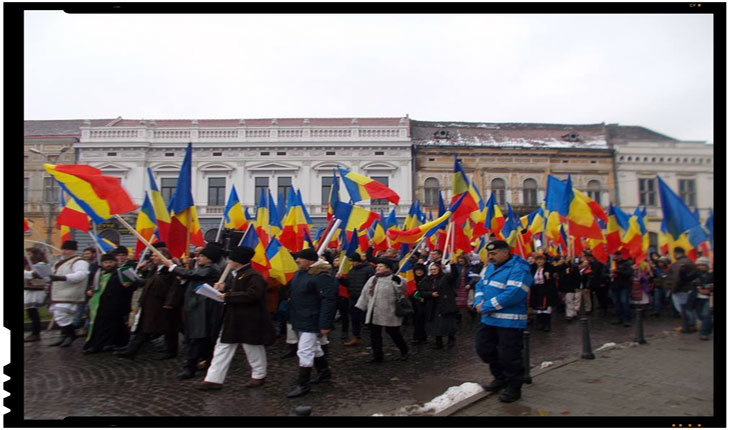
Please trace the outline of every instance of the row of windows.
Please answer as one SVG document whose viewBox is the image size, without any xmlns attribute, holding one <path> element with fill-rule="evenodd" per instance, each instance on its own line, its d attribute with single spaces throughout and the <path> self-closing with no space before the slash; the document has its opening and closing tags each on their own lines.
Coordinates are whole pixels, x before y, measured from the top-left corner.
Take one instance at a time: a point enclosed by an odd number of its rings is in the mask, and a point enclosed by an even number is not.
<svg viewBox="0 0 730 430">
<path fill-rule="evenodd" d="M 224 206 L 226 202 L 226 178 L 208 178 L 208 206 Z M 655 178 L 640 178 L 639 183 L 639 204 L 652 207 L 658 206 L 657 186 Z M 696 207 L 696 181 L 692 179 L 680 179 L 678 183 L 679 187 L 679 195 L 686 205 Z M 440 183 L 436 178 L 427 178 L 424 184 L 424 206 L 438 206 Z M 535 207 L 538 203 L 537 193 L 538 189 L 537 181 L 531 178 L 524 180 L 522 186 L 523 204 Z M 49 177 L 44 177 L 43 202 L 60 202 L 60 187 Z M 490 191 L 495 197 L 497 204 L 504 206 L 506 202 L 506 182 L 500 178 L 496 178 L 491 181 Z M 165 202 L 169 202 L 175 190 L 177 178 L 160 178 L 160 191 Z M 276 177 L 277 192 L 276 197 L 281 196 L 286 201 L 292 185 L 292 177 Z M 597 202 L 601 202 L 601 186 L 599 181 L 593 180 L 588 182 L 586 194 Z M 323 177 L 321 185 L 321 205 L 327 204 L 332 186 L 333 177 Z M 257 200 L 262 190 L 268 190 L 270 186 L 270 177 L 254 177 L 255 199 Z M 24 202 L 29 202 L 29 178 L 24 178 Z M 388 206 L 388 201 L 384 199 L 375 199 L 370 203 L 375 206 Z M 375 176 L 371 178 L 387 186 L 390 178 Z"/>
<path fill-rule="evenodd" d="M 639 181 L 639 204 L 647 206 L 657 206 L 658 204 L 657 189 L 656 178 L 641 178 Z M 692 207 L 696 207 L 696 181 L 693 179 L 681 179 L 678 181 L 679 189 L 679 196 L 686 205 Z"/>
<path fill-rule="evenodd" d="M 277 151 L 274 153 L 278 156 L 287 156 L 287 151 Z M 259 156 L 271 156 L 271 151 L 261 151 Z M 176 153 L 172 152 L 168 152 L 164 154 L 167 157 L 173 157 L 177 155 Z M 325 155 L 331 156 L 336 155 L 336 151 L 326 151 Z M 107 152 L 107 156 L 110 157 L 116 156 L 119 154 L 116 152 Z M 213 152 L 211 156 L 223 156 L 223 152 Z M 373 155 L 385 155 L 384 151 L 375 151 Z"/>
<path fill-rule="evenodd" d="M 709 164 L 713 163 L 711 158 L 693 158 L 667 157 L 666 159 L 663 157 L 650 157 L 644 156 L 642 161 L 642 156 L 620 156 L 618 161 L 637 162 L 648 162 L 673 163 L 671 162 L 679 163 L 702 164 L 705 162 Z"/>
<path fill-rule="evenodd" d="M 434 206 L 438 205 L 440 185 L 439 181 L 435 178 L 427 178 L 424 184 L 424 206 Z M 522 183 L 523 205 L 536 206 L 538 203 L 537 193 L 538 189 L 538 185 L 535 179 L 528 178 Z M 496 178 L 491 181 L 490 188 L 491 193 L 495 196 L 496 203 L 502 206 L 506 204 L 506 183 L 504 179 Z M 588 182 L 587 195 L 600 203 L 601 189 L 601 183 L 595 179 Z M 484 198 L 488 198 L 485 194 Z"/>
</svg>

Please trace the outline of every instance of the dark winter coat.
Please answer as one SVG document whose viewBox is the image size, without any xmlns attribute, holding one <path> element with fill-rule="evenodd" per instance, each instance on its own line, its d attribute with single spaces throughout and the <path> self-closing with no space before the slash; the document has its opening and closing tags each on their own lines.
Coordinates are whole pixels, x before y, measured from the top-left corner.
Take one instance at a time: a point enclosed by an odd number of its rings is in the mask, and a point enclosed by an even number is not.
<svg viewBox="0 0 730 430">
<path fill-rule="evenodd" d="M 220 320 L 223 311 L 221 303 L 196 293 L 195 288 L 200 285 L 206 283 L 212 287 L 218 280 L 221 274 L 216 264 L 210 264 L 203 266 L 199 266 L 191 270 L 178 266 L 173 269 L 172 273 L 181 279 L 180 287 L 184 293 L 183 309 L 184 313 L 184 333 L 186 337 L 191 339 L 210 338 L 216 338 L 220 327 Z"/>
<path fill-rule="evenodd" d="M 329 274 L 333 266 L 329 264 L 320 260 L 314 264 L 307 270 L 299 270 L 294 276 L 290 284 L 289 319 L 292 325 L 293 330 L 301 332 L 318 333 L 323 329 L 333 329 L 336 309 L 338 289 L 334 278 Z"/>
<path fill-rule="evenodd" d="M 457 278 L 457 272 L 453 269 L 450 274 L 440 274 L 436 277 L 428 276 L 423 279 L 419 285 L 419 289 L 425 300 L 425 312 L 427 321 L 431 321 L 438 315 L 445 315 L 456 314 L 458 310 L 456 303 L 456 295 L 455 282 Z M 438 292 L 438 297 L 433 296 L 433 292 Z"/>
<path fill-rule="evenodd" d="M 694 263 L 686 256 L 683 256 L 670 265 L 668 276 L 666 280 L 665 288 L 670 288 L 672 293 L 681 292 L 688 292 L 692 290 L 692 283 L 693 275 L 696 270 Z"/>
<path fill-rule="evenodd" d="M 166 266 L 159 271 L 153 272 L 149 278 L 144 281 L 144 285 L 140 300 L 141 312 L 138 330 L 142 333 L 156 333 L 175 332 L 179 330 L 181 320 L 182 290 L 175 275 L 169 272 Z M 169 306 L 173 309 L 166 309 L 162 306 Z"/>
<path fill-rule="evenodd" d="M 555 283 L 553 266 L 549 264 L 545 264 L 543 272 L 544 283 L 540 284 L 534 283 L 530 290 L 530 305 L 533 309 L 544 310 L 549 306 L 557 306 L 560 302 L 557 288 Z M 531 273 L 534 278 L 538 268 L 536 264 L 531 264 Z"/>
<path fill-rule="evenodd" d="M 630 259 L 624 259 L 616 263 L 616 271 L 613 275 L 611 286 L 611 288 L 615 290 L 630 289 L 632 285 L 633 279 L 634 270 Z"/>
<path fill-rule="evenodd" d="M 340 280 L 342 284 L 346 286 L 351 299 L 357 300 L 359 297 L 365 284 L 375 273 L 373 266 L 366 262 L 362 262 L 356 267 L 352 268 L 347 275 L 347 277 Z"/>
<path fill-rule="evenodd" d="M 564 294 L 576 292 L 574 291 L 580 288 L 580 283 L 581 281 L 578 267 L 571 264 L 562 264 L 554 266 L 554 270 L 553 273 L 557 275 L 557 290 Z"/>
<path fill-rule="evenodd" d="M 261 274 L 251 268 L 249 264 L 237 271 L 235 278 L 231 273 L 226 280 L 225 301 L 221 342 L 226 343 L 244 343 L 252 345 L 273 345 L 275 338 L 273 325 L 267 307 L 267 299 L 266 295 L 267 285 Z"/>
</svg>

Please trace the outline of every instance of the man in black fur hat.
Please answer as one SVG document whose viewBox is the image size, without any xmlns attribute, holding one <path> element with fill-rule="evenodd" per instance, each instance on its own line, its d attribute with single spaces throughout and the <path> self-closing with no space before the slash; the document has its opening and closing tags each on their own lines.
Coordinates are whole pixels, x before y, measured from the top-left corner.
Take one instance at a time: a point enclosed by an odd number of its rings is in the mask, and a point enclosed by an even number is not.
<svg viewBox="0 0 730 430">
<path fill-rule="evenodd" d="M 188 270 L 169 261 L 165 263 L 172 274 L 182 279 L 180 286 L 184 289 L 184 297 L 183 308 L 185 317 L 184 322 L 184 335 L 189 340 L 187 359 L 183 369 L 177 375 L 179 379 L 188 379 L 194 377 L 199 360 L 211 360 L 213 346 L 219 327 L 219 320 L 222 315 L 222 304 L 195 292 L 196 287 L 205 283 L 212 286 L 217 282 L 221 274 L 217 264 L 223 253 L 222 249 L 209 243 L 200 252 L 196 258 L 197 263 L 194 269 Z"/>
</svg>

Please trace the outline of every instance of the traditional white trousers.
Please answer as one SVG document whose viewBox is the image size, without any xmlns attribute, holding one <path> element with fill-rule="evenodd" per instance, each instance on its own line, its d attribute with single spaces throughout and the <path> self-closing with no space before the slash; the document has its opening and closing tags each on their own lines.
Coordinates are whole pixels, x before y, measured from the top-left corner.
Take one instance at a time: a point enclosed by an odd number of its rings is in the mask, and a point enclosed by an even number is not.
<svg viewBox="0 0 730 430">
<path fill-rule="evenodd" d="M 241 344 L 248 362 L 252 369 L 251 377 L 255 379 L 261 379 L 267 376 L 267 364 L 266 351 L 264 345 L 253 345 L 242 343 L 224 343 L 220 341 L 220 334 L 214 349 L 214 354 L 206 375 L 205 380 L 207 382 L 222 384 L 224 381 L 237 347 Z"/>
<path fill-rule="evenodd" d="M 60 327 L 65 327 L 72 324 L 77 312 L 79 308 L 79 304 L 61 303 L 54 303 L 49 307 L 49 311 L 53 314 L 53 318 L 56 324 Z"/>
<path fill-rule="evenodd" d="M 298 332 L 299 338 L 297 354 L 299 358 L 299 367 L 313 367 L 315 357 L 322 357 L 324 353 L 318 340 L 318 333 Z"/>
</svg>

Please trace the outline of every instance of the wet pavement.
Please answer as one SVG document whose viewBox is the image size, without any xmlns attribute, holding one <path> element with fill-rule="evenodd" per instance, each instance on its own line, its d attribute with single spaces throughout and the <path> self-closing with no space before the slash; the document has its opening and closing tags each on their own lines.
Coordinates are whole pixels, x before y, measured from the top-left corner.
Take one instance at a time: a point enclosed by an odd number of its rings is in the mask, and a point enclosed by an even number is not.
<svg viewBox="0 0 730 430">
<path fill-rule="evenodd" d="M 314 385 L 311 393 L 301 398 L 289 399 L 285 396 L 293 386 L 297 373 L 297 357 L 281 359 L 286 349 L 283 337 L 266 350 L 269 362 L 267 382 L 259 389 L 247 389 L 242 385 L 249 380 L 250 370 L 242 351 L 236 354 L 222 390 L 217 392 L 201 392 L 193 387 L 205 377 L 200 371 L 194 379 L 182 381 L 175 378 L 183 363 L 184 346 L 178 359 L 161 361 L 153 360 L 158 354 L 145 345 L 135 360 L 120 359 L 109 353 L 85 355 L 81 352 L 83 342 L 79 338 L 68 348 L 47 347 L 58 335 L 57 331 L 43 333 L 43 341 L 24 344 L 24 419 L 59 419 L 72 416 L 290 416 L 295 406 L 306 404 L 313 407 L 312 416 L 362 416 L 390 412 L 407 405 L 426 402 L 443 393 L 448 387 L 467 382 L 487 382 L 491 379 L 487 365 L 481 362 L 474 351 L 472 328 L 465 322 L 459 330 L 455 349 L 431 350 L 430 344 L 411 346 L 411 358 L 405 362 L 397 360 L 400 355 L 388 336 L 384 336 L 385 363 L 367 364 L 371 352 L 366 346 L 344 347 L 339 323 L 331 336 L 330 363 L 333 373 L 333 382 Z M 581 331 L 579 322 L 566 323 L 554 316 L 552 332 L 536 332 L 530 335 L 531 365 L 578 356 L 581 351 Z M 624 342 L 634 340 L 634 329 L 611 325 L 611 318 L 590 315 L 591 339 L 594 350 L 607 342 Z M 649 318 L 645 322 L 644 329 L 647 340 L 678 325 L 680 320 L 670 317 Z M 412 339 L 412 325 L 402 328 L 406 339 Z M 364 330 L 364 341 L 369 344 L 368 331 Z"/>
</svg>

